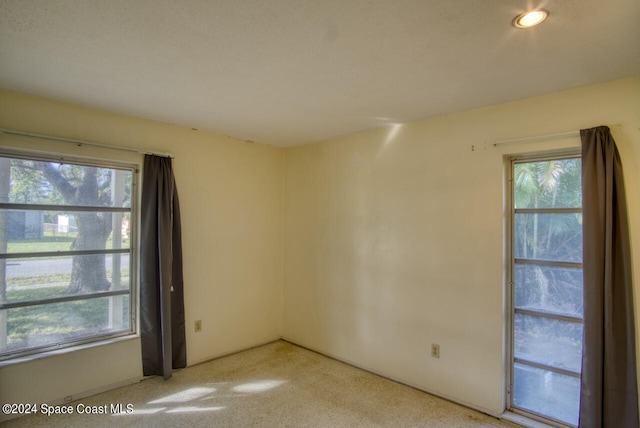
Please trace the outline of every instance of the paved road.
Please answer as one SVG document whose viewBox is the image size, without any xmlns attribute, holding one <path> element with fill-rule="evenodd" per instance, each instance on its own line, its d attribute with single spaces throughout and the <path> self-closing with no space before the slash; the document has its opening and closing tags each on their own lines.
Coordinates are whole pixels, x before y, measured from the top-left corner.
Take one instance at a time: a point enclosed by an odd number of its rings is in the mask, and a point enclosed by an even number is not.
<svg viewBox="0 0 640 428">
<path fill-rule="evenodd" d="M 66 274 L 71 273 L 72 265 L 72 257 L 55 257 L 57 258 L 43 259 L 21 260 L 7 259 L 7 271 L 6 278 L 13 278 L 49 274 Z M 121 257 L 121 266 L 127 269 L 129 262 L 129 255 L 124 253 Z M 112 255 L 107 255 L 104 260 L 108 270 L 110 270 Z"/>
</svg>

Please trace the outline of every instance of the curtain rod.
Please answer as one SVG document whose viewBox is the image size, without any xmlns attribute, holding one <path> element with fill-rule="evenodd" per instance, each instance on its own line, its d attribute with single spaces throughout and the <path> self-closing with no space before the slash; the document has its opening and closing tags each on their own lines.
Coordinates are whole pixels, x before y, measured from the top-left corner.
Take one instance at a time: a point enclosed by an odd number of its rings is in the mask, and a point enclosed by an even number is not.
<svg viewBox="0 0 640 428">
<path fill-rule="evenodd" d="M 558 133 L 540 135 L 536 136 L 525 137 L 495 141 L 491 143 L 494 146 L 509 144 L 513 144 L 527 142 L 538 141 L 557 138 L 566 137 L 580 137 L 580 131 L 576 130 L 574 131 L 570 131 Z"/>
<path fill-rule="evenodd" d="M 74 144 L 80 147 L 85 146 L 97 147 L 115 150 L 126 151 L 146 155 L 154 155 L 173 159 L 175 157 L 170 153 L 157 152 L 150 150 L 137 149 L 128 147 L 109 145 L 90 141 L 60 137 L 15 130 L 0 128 L 0 133 L 13 135 L 26 136 L 36 138 L 52 140 L 61 142 Z"/>
</svg>

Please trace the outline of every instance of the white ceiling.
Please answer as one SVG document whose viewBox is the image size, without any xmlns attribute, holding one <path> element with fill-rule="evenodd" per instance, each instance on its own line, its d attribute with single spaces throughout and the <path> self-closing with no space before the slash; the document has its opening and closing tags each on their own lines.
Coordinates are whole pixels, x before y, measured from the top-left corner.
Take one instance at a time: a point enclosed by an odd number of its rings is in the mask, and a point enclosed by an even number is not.
<svg viewBox="0 0 640 428">
<path fill-rule="evenodd" d="M 604 81 L 640 74 L 640 0 L 191 0 L 0 0 L 0 87 L 126 114 L 201 129 L 242 139 L 280 146 L 299 145 L 371 128 L 401 123 Z M 537 28 L 522 31 L 511 26 L 512 17 L 534 5 L 548 8 L 551 17 Z"/>
</svg>

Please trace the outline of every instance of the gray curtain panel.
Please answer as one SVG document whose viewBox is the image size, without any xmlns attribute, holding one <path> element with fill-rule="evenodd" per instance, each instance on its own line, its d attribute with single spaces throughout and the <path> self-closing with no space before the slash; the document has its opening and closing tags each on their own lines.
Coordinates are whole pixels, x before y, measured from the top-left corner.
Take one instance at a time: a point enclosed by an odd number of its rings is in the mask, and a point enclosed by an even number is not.
<svg viewBox="0 0 640 428">
<path fill-rule="evenodd" d="M 143 370 L 144 375 L 162 375 L 166 381 L 171 376 L 172 369 L 186 367 L 186 347 L 183 284 L 181 231 L 179 201 L 173 172 L 171 158 L 145 154 L 143 176 L 141 217 L 140 274 L 140 316 Z"/>
<path fill-rule="evenodd" d="M 627 428 L 638 427 L 638 401 L 635 347 L 635 330 L 628 223 L 622 169 L 619 154 L 608 127 L 603 126 L 580 131 L 582 143 L 583 193 L 583 225 L 584 329 L 580 415 L 580 428 L 596 427 Z"/>
</svg>

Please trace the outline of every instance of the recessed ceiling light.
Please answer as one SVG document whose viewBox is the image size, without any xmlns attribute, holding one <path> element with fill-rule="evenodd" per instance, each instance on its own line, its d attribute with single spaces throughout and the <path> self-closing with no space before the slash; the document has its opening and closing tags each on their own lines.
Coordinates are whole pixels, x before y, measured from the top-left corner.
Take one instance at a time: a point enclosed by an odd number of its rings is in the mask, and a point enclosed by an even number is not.
<svg viewBox="0 0 640 428">
<path fill-rule="evenodd" d="M 525 12 L 515 17 L 511 24 L 517 28 L 529 28 L 537 25 L 541 23 L 548 17 L 549 13 L 546 9 L 538 9 L 526 12 Z"/>
</svg>

